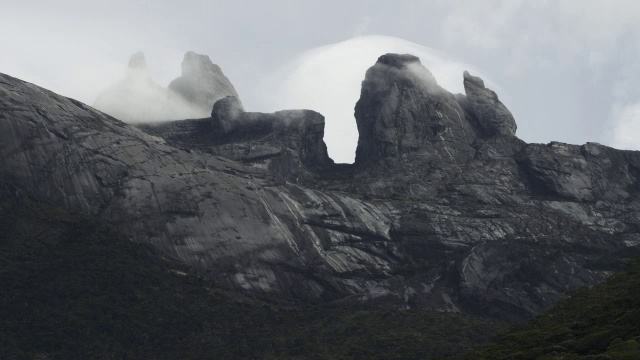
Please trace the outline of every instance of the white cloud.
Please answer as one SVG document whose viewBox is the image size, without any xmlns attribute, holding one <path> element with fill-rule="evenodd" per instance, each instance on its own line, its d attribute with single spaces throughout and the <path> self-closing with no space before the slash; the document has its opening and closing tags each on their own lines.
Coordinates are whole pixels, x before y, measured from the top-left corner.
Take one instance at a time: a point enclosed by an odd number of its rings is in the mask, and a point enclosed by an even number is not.
<svg viewBox="0 0 640 360">
<path fill-rule="evenodd" d="M 464 93 L 462 74 L 465 69 L 485 78 L 485 83 L 490 87 L 497 89 L 494 84 L 471 66 L 453 60 L 436 50 L 397 38 L 385 36 L 365 36 L 313 49 L 305 52 L 283 67 L 274 75 L 268 76 L 258 90 L 262 95 L 262 111 L 270 111 L 297 108 L 313 109 L 324 115 L 326 120 L 325 137 L 330 156 L 337 162 L 353 162 L 357 145 L 358 133 L 354 115 L 354 107 L 360 95 L 360 89 L 366 70 L 374 64 L 378 57 L 386 53 L 409 53 L 419 57 L 423 65 L 431 71 L 441 86 L 454 93 Z"/>
<path fill-rule="evenodd" d="M 444 3 L 448 6 L 452 6 L 449 10 L 448 14 L 443 18 L 441 23 L 444 40 L 448 43 L 458 43 L 485 50 L 490 50 L 502 47 L 503 38 L 507 29 L 512 26 L 515 15 L 522 6 L 522 1 L 518 0 L 498 1 L 494 0 L 488 1 L 466 1 L 453 3 L 449 2 Z"/>
<path fill-rule="evenodd" d="M 612 146 L 617 148 L 631 150 L 640 150 L 640 103 L 636 103 L 623 106 L 617 106 L 614 108 L 613 115 L 614 121 Z"/>
</svg>

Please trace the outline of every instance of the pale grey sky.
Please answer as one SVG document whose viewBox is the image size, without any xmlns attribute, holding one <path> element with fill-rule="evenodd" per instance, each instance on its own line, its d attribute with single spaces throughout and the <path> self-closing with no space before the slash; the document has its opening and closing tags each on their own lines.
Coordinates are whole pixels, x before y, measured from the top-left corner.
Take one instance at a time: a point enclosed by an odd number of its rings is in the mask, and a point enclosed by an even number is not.
<svg viewBox="0 0 640 360">
<path fill-rule="evenodd" d="M 518 123 L 518 136 L 529 142 L 561 141 L 580 144 L 591 140 L 618 147 L 640 149 L 640 88 L 636 83 L 640 78 L 640 2 L 632 0 L 552 0 L 368 1 L 239 1 L 58 1 L 0 0 L 0 71 L 23 79 L 90 104 L 98 93 L 124 75 L 124 67 L 130 55 L 139 50 L 144 51 L 154 79 L 164 87 L 179 74 L 182 55 L 189 50 L 209 55 L 223 70 L 235 86 L 247 110 L 263 111 L 312 105 L 327 117 L 326 138 L 331 156 L 338 161 L 351 161 L 357 139 L 353 111 L 361 78 L 377 56 L 389 51 L 415 52 L 434 73 L 439 82 L 452 91 L 462 91 L 462 69 L 467 68 L 483 76 L 513 113 Z"/>
</svg>

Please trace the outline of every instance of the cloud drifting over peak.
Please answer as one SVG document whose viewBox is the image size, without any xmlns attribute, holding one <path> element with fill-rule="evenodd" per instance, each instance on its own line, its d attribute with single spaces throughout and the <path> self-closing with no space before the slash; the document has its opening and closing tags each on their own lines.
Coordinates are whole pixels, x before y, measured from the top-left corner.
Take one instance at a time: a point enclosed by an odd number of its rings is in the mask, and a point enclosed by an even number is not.
<svg viewBox="0 0 640 360">
<path fill-rule="evenodd" d="M 259 90 L 265 95 L 261 110 L 272 111 L 281 109 L 302 108 L 311 109 L 319 112 L 326 117 L 325 138 L 330 156 L 337 162 L 349 163 L 354 161 L 358 135 L 354 114 L 354 107 L 360 95 L 360 88 L 367 69 L 375 64 L 378 57 L 386 53 L 408 53 L 419 57 L 423 65 L 431 71 L 440 85 L 452 93 L 464 93 L 462 73 L 466 70 L 483 77 L 478 70 L 467 64 L 458 62 L 435 50 L 406 40 L 387 36 L 364 36 L 337 43 L 319 47 L 306 51 L 265 80 Z M 496 88 L 495 84 L 484 77 L 489 87 Z"/>
<path fill-rule="evenodd" d="M 140 123 L 208 117 L 211 111 L 186 100 L 177 93 L 169 89 L 162 87 L 152 80 L 146 68 L 140 69 L 129 68 L 126 78 L 112 85 L 97 96 L 96 101 L 92 104 L 95 108 L 120 120 L 130 123 Z"/>
</svg>

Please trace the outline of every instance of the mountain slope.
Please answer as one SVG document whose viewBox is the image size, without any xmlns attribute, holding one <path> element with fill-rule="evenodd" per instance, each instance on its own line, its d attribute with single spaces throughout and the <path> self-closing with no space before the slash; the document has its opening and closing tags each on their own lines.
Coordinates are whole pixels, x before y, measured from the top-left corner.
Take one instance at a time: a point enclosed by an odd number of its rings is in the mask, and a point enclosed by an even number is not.
<svg viewBox="0 0 640 360">
<path fill-rule="evenodd" d="M 149 246 L 132 242 L 110 225 L 33 200 L 15 187 L 0 183 L 0 344 L 0 359 L 66 359 L 87 358 L 106 359 L 129 358 L 143 359 L 212 358 L 299 358 L 332 359 L 363 358 L 398 359 L 453 354 L 482 344 L 500 326 L 496 322 L 479 318 L 430 312 L 355 310 L 334 307 L 286 306 L 268 299 L 259 300 L 239 293 L 222 290 L 216 284 L 197 276 L 181 265 L 163 258 Z"/>
<path fill-rule="evenodd" d="M 481 350 L 465 355 L 465 359 L 630 359 L 640 359 L 640 257 L 635 257 L 626 271 L 613 275 L 604 282 L 591 288 L 583 288 L 573 293 L 571 297 L 561 301 L 555 306 L 526 324 L 501 336 L 490 345 L 485 346 Z"/>
</svg>

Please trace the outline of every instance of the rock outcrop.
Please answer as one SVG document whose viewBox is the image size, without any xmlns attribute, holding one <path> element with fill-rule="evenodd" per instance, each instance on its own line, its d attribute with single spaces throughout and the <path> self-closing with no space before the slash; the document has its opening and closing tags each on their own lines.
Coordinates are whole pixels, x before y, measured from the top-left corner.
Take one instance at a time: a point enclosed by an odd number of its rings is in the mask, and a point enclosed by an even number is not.
<svg viewBox="0 0 640 360">
<path fill-rule="evenodd" d="M 511 113 L 498 98 L 497 94 L 489 89 L 485 88 L 483 80 L 478 77 L 470 75 L 466 70 L 463 75 L 465 92 L 467 96 L 467 102 L 465 107 L 482 131 L 483 135 L 488 136 L 502 135 L 505 136 L 515 136 L 517 125 Z"/>
<path fill-rule="evenodd" d="M 169 89 L 179 94 L 186 100 L 209 113 L 215 102 L 227 96 L 239 97 L 234 87 L 229 80 L 223 73 L 219 66 L 213 63 L 207 55 L 201 55 L 191 51 L 185 54 L 182 64 L 182 76 L 172 81 L 169 85 Z"/>
<path fill-rule="evenodd" d="M 454 96 L 439 86 L 429 70 L 422 66 L 418 58 L 411 55 L 387 54 L 380 57 L 375 65 L 367 71 L 362 85 L 361 96 L 355 107 L 355 116 L 360 136 L 356 153 L 356 164 L 362 164 L 386 158 L 398 158 L 405 154 L 421 154 L 449 158 L 464 156 L 470 154 L 470 145 L 476 137 L 473 130 L 464 117 L 464 113 Z"/>
<path fill-rule="evenodd" d="M 290 110 L 268 113 L 246 112 L 239 99 L 233 96 L 228 96 L 216 102 L 210 119 L 185 120 L 159 124 L 148 124 L 140 127 L 146 131 L 166 139 L 169 143 L 181 148 L 196 149 L 268 170 L 290 181 L 301 182 L 312 179 L 314 171 L 320 171 L 334 164 L 329 157 L 324 139 L 324 117 L 315 111 L 307 110 Z"/>
<path fill-rule="evenodd" d="M 387 54 L 368 71 L 355 115 L 361 135 L 355 166 L 333 165 L 322 142 L 324 118 L 313 111 L 296 110 L 266 114 L 245 112 L 237 97 L 226 97 L 215 103 L 211 117 L 132 127 L 75 101 L 5 75 L 0 75 L 0 177 L 43 199 L 108 220 L 137 241 L 145 242 L 230 287 L 270 293 L 293 300 L 471 312 L 513 319 L 536 314 L 579 286 L 595 284 L 622 267 L 626 258 L 640 250 L 640 152 L 616 150 L 602 145 L 527 144 L 515 137 L 500 105 L 492 111 L 487 104 L 498 98 L 483 95 L 478 81 L 471 78 L 467 95 L 454 96 L 441 89 L 414 56 Z M 481 127 L 482 120 L 494 127 Z"/>
</svg>

